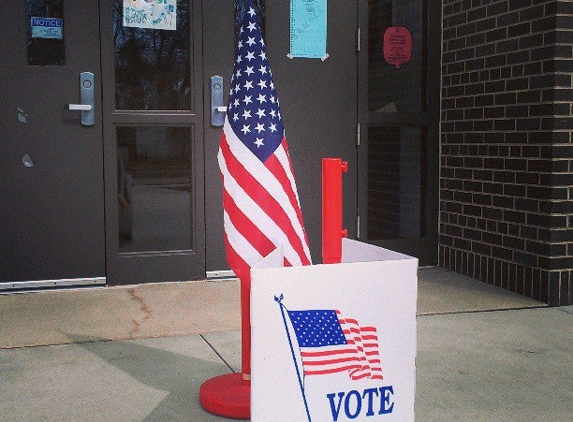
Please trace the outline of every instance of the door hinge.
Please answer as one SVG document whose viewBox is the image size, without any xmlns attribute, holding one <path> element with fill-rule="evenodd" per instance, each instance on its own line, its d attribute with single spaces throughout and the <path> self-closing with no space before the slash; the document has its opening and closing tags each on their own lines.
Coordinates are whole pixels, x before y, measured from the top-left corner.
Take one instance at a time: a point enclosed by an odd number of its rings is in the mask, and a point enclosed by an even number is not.
<svg viewBox="0 0 573 422">
<path fill-rule="evenodd" d="M 360 239 L 360 228 L 361 222 L 360 215 L 357 215 L 356 224 L 356 229 L 357 239 Z"/>
<path fill-rule="evenodd" d="M 360 147 L 361 141 L 361 125 L 359 122 L 357 125 L 357 147 Z"/>
<path fill-rule="evenodd" d="M 361 30 L 359 26 L 357 29 L 357 52 L 360 52 L 361 50 Z"/>
</svg>

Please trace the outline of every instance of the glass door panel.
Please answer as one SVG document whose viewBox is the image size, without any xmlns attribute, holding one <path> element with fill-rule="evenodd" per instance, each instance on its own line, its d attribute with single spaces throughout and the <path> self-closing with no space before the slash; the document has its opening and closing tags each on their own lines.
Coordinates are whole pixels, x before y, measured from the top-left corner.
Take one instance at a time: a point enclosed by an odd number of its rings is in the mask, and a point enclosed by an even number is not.
<svg viewBox="0 0 573 422">
<path fill-rule="evenodd" d="M 368 0 L 361 15 L 362 25 L 367 28 L 362 39 L 367 48 L 360 54 L 359 103 L 361 130 L 361 145 L 358 152 L 360 167 L 359 186 L 360 238 L 368 242 L 418 257 L 421 265 L 433 265 L 437 263 L 437 244 L 439 117 L 440 49 L 441 7 L 439 3 L 426 0 Z M 411 38 L 411 49 L 409 59 L 397 63 L 392 58 L 392 45 L 389 41 L 391 36 L 400 41 Z M 402 57 L 409 57 L 405 52 Z"/>
<path fill-rule="evenodd" d="M 415 239 L 426 236 L 425 208 L 427 187 L 427 156 L 426 152 L 427 138 L 427 132 L 424 128 L 406 127 L 370 127 L 368 133 L 368 195 L 367 240 L 372 243 L 380 240 L 403 239 Z"/>
<path fill-rule="evenodd" d="M 427 109 L 427 80 L 426 75 L 427 45 L 427 14 L 425 6 L 426 0 L 406 0 L 402 1 L 388 0 L 369 0 L 368 74 L 368 110 L 372 112 L 384 112 L 388 113 L 405 112 L 419 112 Z M 410 60 L 397 67 L 393 64 L 386 62 L 384 48 L 384 37 L 387 30 L 392 31 L 391 27 L 402 27 L 410 33 L 412 41 L 412 48 Z"/>
<path fill-rule="evenodd" d="M 145 8 L 135 9 L 134 14 L 139 10 L 141 17 L 139 21 L 134 17 L 131 22 L 126 22 L 124 1 L 114 1 L 113 19 L 115 88 L 116 108 L 120 110 L 189 110 L 191 105 L 191 84 L 192 77 L 191 60 L 191 31 L 189 1 L 177 1 L 175 10 L 163 9 L 169 6 L 152 5 L 156 8 L 149 12 Z M 165 14 L 164 19 L 175 20 L 175 29 L 156 29 L 149 21 L 160 12 Z M 133 2 L 135 8 L 140 3 L 145 4 L 144 0 Z"/>
<path fill-rule="evenodd" d="M 65 66 L 64 17 L 64 0 L 26 0 L 26 9 L 28 60 L 28 65 L 35 66 Z"/>
<path fill-rule="evenodd" d="M 117 127 L 118 155 L 118 179 L 119 245 L 120 253 L 135 252 L 182 250 L 192 250 L 193 240 L 191 205 L 192 190 L 191 179 L 192 161 L 190 127 Z"/>
</svg>

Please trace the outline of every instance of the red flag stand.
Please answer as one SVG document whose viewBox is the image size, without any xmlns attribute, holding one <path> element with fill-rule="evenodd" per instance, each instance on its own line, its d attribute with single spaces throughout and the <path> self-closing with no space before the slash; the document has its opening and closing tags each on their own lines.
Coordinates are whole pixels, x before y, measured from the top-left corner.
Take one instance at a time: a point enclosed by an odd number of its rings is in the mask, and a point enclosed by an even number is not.
<svg viewBox="0 0 573 422">
<path fill-rule="evenodd" d="M 239 419 L 250 419 L 250 399 L 251 393 L 250 382 L 251 362 L 250 364 L 251 351 L 250 294 L 250 277 L 242 277 L 241 285 L 242 373 L 234 373 L 221 375 L 208 380 L 201 385 L 199 393 L 201 406 L 208 412 L 225 417 Z M 342 173 L 348 171 L 348 163 L 338 158 L 325 158 L 322 162 L 322 209 L 323 227 L 322 231 L 323 253 L 323 260 L 324 264 L 340 263 L 342 255 L 342 237 L 347 237 L 347 231 L 342 229 Z"/>
<path fill-rule="evenodd" d="M 343 161 L 339 158 L 324 158 L 322 162 L 322 252 L 324 264 L 340 263 L 342 255 L 342 238 L 347 236 L 347 230 L 342 230 L 342 173 L 348 172 L 348 163 Z"/>
<path fill-rule="evenodd" d="M 201 385 L 199 393 L 201 406 L 210 413 L 225 417 L 239 419 L 250 419 L 250 370 L 251 342 L 250 335 L 251 331 L 250 320 L 250 278 L 245 280 L 241 280 L 241 308 L 242 356 L 242 373 L 234 373 L 221 375 L 208 380 Z"/>
</svg>

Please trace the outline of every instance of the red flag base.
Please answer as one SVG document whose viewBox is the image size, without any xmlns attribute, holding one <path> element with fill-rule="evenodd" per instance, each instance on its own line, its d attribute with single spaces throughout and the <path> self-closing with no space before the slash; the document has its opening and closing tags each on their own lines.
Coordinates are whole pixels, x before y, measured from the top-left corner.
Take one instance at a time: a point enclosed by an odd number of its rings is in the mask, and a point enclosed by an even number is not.
<svg viewBox="0 0 573 422">
<path fill-rule="evenodd" d="M 206 381 L 201 385 L 199 393 L 201 406 L 207 411 L 214 414 L 228 418 L 243 419 L 250 419 L 250 381 L 244 380 L 242 374 L 233 373 L 218 376 Z"/>
</svg>

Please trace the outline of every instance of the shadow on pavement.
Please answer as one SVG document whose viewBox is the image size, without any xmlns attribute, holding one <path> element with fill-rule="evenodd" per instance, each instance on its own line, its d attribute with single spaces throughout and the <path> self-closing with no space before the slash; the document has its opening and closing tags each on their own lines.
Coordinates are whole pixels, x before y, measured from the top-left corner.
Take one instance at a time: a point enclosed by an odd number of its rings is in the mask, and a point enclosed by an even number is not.
<svg viewBox="0 0 573 422">
<path fill-rule="evenodd" d="M 215 355 L 200 336 L 194 336 L 197 342 L 202 342 L 212 356 L 214 360 L 207 360 L 176 352 L 159 347 L 165 343 L 164 338 L 160 344 L 159 339 L 116 341 L 108 341 L 92 337 L 80 336 L 61 332 L 81 347 L 130 376 L 135 381 L 167 393 L 166 397 L 141 421 L 145 422 L 186 421 L 219 421 L 228 420 L 208 413 L 201 408 L 199 401 L 199 388 L 202 382 L 217 375 L 230 372 L 229 368 Z M 197 350 L 188 350 L 189 353 L 197 354 Z M 159 346 L 157 347 L 148 346 L 149 343 Z M 177 344 L 175 338 L 172 344 Z"/>
</svg>

